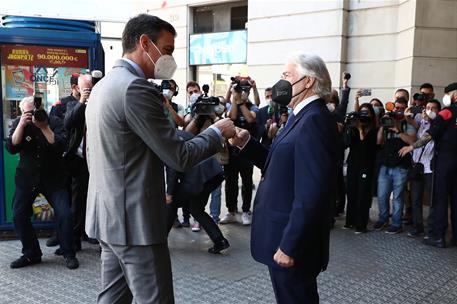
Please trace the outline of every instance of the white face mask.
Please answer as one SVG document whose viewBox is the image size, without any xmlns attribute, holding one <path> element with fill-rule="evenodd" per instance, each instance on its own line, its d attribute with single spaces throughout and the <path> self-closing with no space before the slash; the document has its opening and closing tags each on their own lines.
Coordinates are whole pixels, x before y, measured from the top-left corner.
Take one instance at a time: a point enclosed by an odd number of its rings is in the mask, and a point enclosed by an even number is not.
<svg viewBox="0 0 457 304">
<path fill-rule="evenodd" d="M 171 79 L 173 75 L 177 68 L 177 65 L 172 55 L 163 55 L 154 43 L 150 40 L 152 44 L 160 54 L 161 55 L 158 60 L 154 63 L 154 62 L 148 53 L 146 51 L 146 54 L 155 67 L 154 70 L 154 78 L 157 79 L 163 79 L 167 80 Z"/>
<path fill-rule="evenodd" d="M 200 94 L 196 93 L 194 93 L 190 96 L 189 101 L 192 106 L 197 100 L 200 96 Z"/>
<path fill-rule="evenodd" d="M 442 101 L 444 106 L 447 107 L 449 107 L 451 104 L 452 103 L 451 96 L 447 94 L 446 93 L 443 97 Z"/>
<path fill-rule="evenodd" d="M 436 113 L 431 110 L 426 110 L 426 115 L 432 120 L 436 118 Z"/>
<path fill-rule="evenodd" d="M 327 103 L 327 107 L 330 112 L 334 112 L 336 108 L 335 105 L 336 104 L 331 103 Z"/>
<path fill-rule="evenodd" d="M 170 102 L 174 94 L 171 90 L 167 89 L 164 89 L 162 93 Z"/>
</svg>

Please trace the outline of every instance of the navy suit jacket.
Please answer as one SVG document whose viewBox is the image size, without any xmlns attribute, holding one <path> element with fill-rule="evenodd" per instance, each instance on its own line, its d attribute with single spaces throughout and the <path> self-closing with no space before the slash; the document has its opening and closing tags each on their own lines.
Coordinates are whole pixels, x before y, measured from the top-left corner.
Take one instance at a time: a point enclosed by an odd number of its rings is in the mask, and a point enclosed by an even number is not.
<svg viewBox="0 0 457 304">
<path fill-rule="evenodd" d="M 251 237 L 251 252 L 254 259 L 271 267 L 281 268 L 274 262 L 273 257 L 278 248 L 295 259 L 295 266 L 308 275 L 316 276 L 327 267 L 329 256 L 329 242 L 331 211 L 331 205 L 335 198 L 335 191 L 338 153 L 337 130 L 336 121 L 333 115 L 329 112 L 322 98 L 308 104 L 295 116 L 295 120 L 274 141 L 269 151 L 253 138 L 239 154 L 249 159 L 258 167 L 262 169 L 262 178 L 255 197 Z"/>
</svg>

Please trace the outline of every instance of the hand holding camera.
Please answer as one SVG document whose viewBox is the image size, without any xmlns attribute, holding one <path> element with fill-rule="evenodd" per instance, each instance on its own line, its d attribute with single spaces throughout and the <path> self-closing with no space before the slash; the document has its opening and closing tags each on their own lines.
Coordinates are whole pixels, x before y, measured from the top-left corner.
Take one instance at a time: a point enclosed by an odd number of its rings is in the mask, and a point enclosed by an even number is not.
<svg viewBox="0 0 457 304">
<path fill-rule="evenodd" d="M 81 92 L 80 101 L 81 103 L 85 103 L 87 102 L 91 92 L 91 88 L 84 88 Z"/>
<path fill-rule="evenodd" d="M 28 111 L 23 113 L 19 122 L 18 127 L 24 127 L 29 124 L 32 124 L 32 118 L 33 116 L 31 111 Z"/>
</svg>

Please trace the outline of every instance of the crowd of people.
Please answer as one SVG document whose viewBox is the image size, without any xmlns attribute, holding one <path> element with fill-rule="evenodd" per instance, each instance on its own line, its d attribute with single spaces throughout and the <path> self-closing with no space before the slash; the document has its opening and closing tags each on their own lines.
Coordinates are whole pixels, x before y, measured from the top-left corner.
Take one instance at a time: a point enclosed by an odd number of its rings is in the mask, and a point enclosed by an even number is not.
<svg viewBox="0 0 457 304">
<path fill-rule="evenodd" d="M 11 263 L 11 268 L 18 268 L 41 262 L 42 253 L 31 222 L 32 203 L 40 192 L 54 207 L 56 219 L 56 235 L 47 242 L 49 246 L 60 245 L 55 254 L 63 256 L 68 269 L 79 268 L 76 252 L 81 250 L 81 240 L 100 244 L 102 252 L 102 268 L 107 276 L 99 299 L 114 297 L 110 283 L 120 273 L 132 280 L 137 279 L 144 262 L 151 266 L 151 275 L 171 276 L 166 238 L 172 227 L 190 227 L 196 232 L 203 228 L 214 244 L 207 251 L 216 255 L 231 246 L 218 225 L 240 222 L 247 226 L 252 224 L 253 171 L 254 163 L 262 169 L 262 180 L 268 167 L 290 178 L 282 168 L 272 168 L 280 160 L 307 174 L 310 185 L 314 183 L 312 176 L 324 179 L 333 172 L 333 151 L 338 161 L 336 178 L 328 180 L 330 193 L 311 193 L 320 197 L 309 204 L 333 199 L 332 214 L 335 218 L 345 213 L 344 229 L 353 229 L 358 234 L 369 232 L 369 215 L 373 197 L 377 197 L 379 215 L 371 228 L 393 234 L 402 233 L 405 222 L 413 224 L 407 236 L 424 236 L 424 244 L 445 248 L 449 204 L 451 212 L 452 232 L 451 245 L 457 244 L 457 83 L 451 83 L 445 89 L 442 103 L 434 98 L 434 87 L 426 82 L 414 96 L 404 89 L 395 90 L 393 102 L 382 102 L 378 97 L 362 104 L 363 89 L 356 92 L 354 112 L 348 112 L 350 90 L 348 73 L 343 75 L 341 92 L 327 90 L 331 84 L 325 65 L 319 57 L 298 56 L 287 65 L 283 77 L 275 86 L 266 88 L 262 108 L 256 81 L 249 77 L 233 76 L 225 96 L 209 96 L 209 86 L 190 81 L 186 86 L 187 110 L 174 101 L 180 89 L 171 77 L 176 67 L 172 56 L 175 31 L 171 25 L 155 17 L 140 16 L 131 20 L 123 35 L 124 58 L 118 61 L 111 72 L 94 89 L 91 75 L 71 75 L 72 94 L 53 106 L 49 114 L 43 111 L 43 104 L 31 95 L 20 102 L 21 115 L 13 122 L 6 146 L 10 153 L 20 153 L 20 161 L 16 171 L 16 188 L 13 200 L 13 217 L 15 229 L 23 247 L 22 256 Z M 294 148 L 328 158 L 328 162 L 312 163 L 290 162 L 285 154 L 292 144 L 276 150 L 276 157 L 267 157 L 268 149 L 284 138 L 296 124 L 302 109 L 310 104 L 311 116 L 301 121 L 300 130 L 308 136 Z M 285 240 L 267 259 L 283 267 L 294 267 L 293 253 L 301 250 L 293 240 Z M 315 258 L 320 261 L 310 288 L 313 297 L 317 296 L 315 277 L 328 263 L 328 249 L 322 240 L 309 236 L 323 251 Z M 333 221 L 319 210 L 320 223 L 308 220 L 324 239 Z M 290 219 L 300 224 L 309 215 L 291 212 Z M 423 218 L 423 200 L 430 202 L 429 214 L 425 225 Z M 224 187 L 227 213 L 221 217 L 221 194 Z M 161 30 L 143 33 L 147 22 L 157 25 Z M 241 216 L 238 216 L 239 177 L 241 177 Z M 147 284 L 166 284 L 159 288 L 169 291 L 171 280 Z M 292 239 L 300 240 L 303 231 L 291 231 Z M 142 298 L 144 292 L 130 286 L 135 297 Z M 165 78 L 160 84 L 147 82 L 146 78 Z M 252 149 L 266 156 L 258 161 L 259 155 L 246 156 Z M 299 65 L 307 66 L 309 73 L 301 75 Z M 285 217 L 278 210 L 276 223 L 283 222 Z M 291 95 L 296 84 L 303 87 L 299 93 Z M 292 209 L 303 203 L 291 198 Z M 321 132 L 330 136 L 324 141 L 316 136 Z M 178 208 L 182 208 L 182 221 L 177 218 Z M 128 104 L 121 95 L 136 100 Z M 273 267 L 270 271 L 273 278 L 278 276 Z M 289 137 L 301 137 L 298 130 Z M 282 288 L 277 281 L 275 293 Z M 165 179 L 163 170 L 156 169 L 165 165 Z M 302 188 L 290 190 L 302 193 Z M 314 121 L 321 116 L 324 122 Z M 205 211 L 209 200 L 209 214 Z M 126 268 L 119 269 L 119 262 Z M 263 252 L 257 258 L 263 260 Z"/>
</svg>

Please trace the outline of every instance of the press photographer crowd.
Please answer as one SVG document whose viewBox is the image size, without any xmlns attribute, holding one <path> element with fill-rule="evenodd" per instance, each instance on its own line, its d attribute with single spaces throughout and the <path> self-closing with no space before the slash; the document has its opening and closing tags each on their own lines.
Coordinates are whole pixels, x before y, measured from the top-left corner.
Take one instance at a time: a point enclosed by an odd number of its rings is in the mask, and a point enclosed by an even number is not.
<svg viewBox="0 0 457 304">
<path fill-rule="evenodd" d="M 316 233 L 325 235 L 326 227 L 334 228 L 336 219 L 345 215 L 344 229 L 351 229 L 357 234 L 383 230 L 389 234 L 407 233 L 410 237 L 421 238 L 424 244 L 442 248 L 457 245 L 457 82 L 445 86 L 443 101 L 436 100 L 433 84 L 425 83 L 413 94 L 403 88 L 393 92 L 393 101 L 375 99 L 370 88 L 356 91 L 353 111 L 349 111 L 350 73 L 343 73 L 341 91 L 326 92 L 331 80 L 321 58 L 301 56 L 296 60 L 314 72 L 307 75 L 297 68 L 284 72 L 281 81 L 264 90 L 262 106 L 256 81 L 251 77 L 233 76 L 224 96 L 210 96 L 214 89 L 190 80 L 183 91 L 172 78 L 176 65 L 167 46 L 175 35 L 174 27 L 156 17 L 152 22 L 159 30 L 155 32 L 142 31 L 141 20 L 130 20 L 123 35 L 124 56 L 104 78 L 98 70 L 86 75 L 73 74 L 70 79 L 72 94 L 54 105 L 48 114 L 43 108 L 42 97 L 38 94 L 22 99 L 20 106 L 21 115 L 12 124 L 5 147 L 11 154 L 21 153 L 16 172 L 16 188 L 12 204 L 15 230 L 23 246 L 21 257 L 11 263 L 11 269 L 41 263 L 42 252 L 31 221 L 32 204 L 39 193 L 55 208 L 55 233 L 47 242 L 47 246 L 58 246 L 54 254 L 62 255 L 69 270 L 80 267 L 75 253 L 82 249 L 81 241 L 101 245 L 103 272 L 117 267 L 107 262 L 120 260 L 128 266 L 130 244 L 135 244 L 135 257 L 145 257 L 142 246 L 157 244 L 152 247 L 157 264 L 153 270 L 171 276 L 166 238 L 175 229 L 188 227 L 196 233 L 203 228 L 213 243 L 207 252 L 218 254 L 230 247 L 230 241 L 218 226 L 236 223 L 251 226 L 253 212 L 253 196 L 256 186 L 253 182 L 254 164 L 262 169 L 262 180 L 268 179 L 280 159 L 305 172 L 332 171 L 332 164 L 325 165 L 325 153 L 337 152 L 337 177 L 327 180 L 327 195 L 333 196 L 330 216 L 319 213 L 320 222 L 311 221 Z M 292 155 L 288 161 L 287 139 L 302 114 L 292 105 L 297 95 L 310 102 L 312 112 L 317 105 L 314 100 L 325 100 L 323 120 L 331 122 L 335 132 L 324 123 L 315 122 L 316 129 L 304 128 L 300 135 L 308 139 L 293 149 L 308 149 L 310 145 L 320 144 L 319 134 L 328 134 L 331 145 L 322 143 L 322 150 L 311 157 L 322 158 L 322 163 L 300 165 Z M 264 248 L 281 267 L 293 267 L 296 249 L 283 239 L 280 247 Z M 252 161 L 242 153 L 250 154 L 251 138 L 262 145 L 261 151 L 274 150 L 276 154 L 260 161 Z M 324 255 L 313 273 L 313 277 L 326 268 L 324 242 L 316 256 Z M 279 222 L 290 216 L 279 209 L 267 215 Z M 378 218 L 369 218 L 373 202 L 377 202 Z M 221 214 L 222 189 L 225 193 L 226 214 Z M 452 238 L 446 238 L 450 210 Z M 141 299 L 141 292 L 130 286 L 136 298 Z M 275 139 L 282 137 L 283 146 L 275 147 Z M 187 101 L 187 109 L 176 101 L 180 98 Z M 278 301 L 281 286 L 274 286 Z M 241 203 L 237 202 L 241 177 Z M 428 206 L 428 216 L 424 219 L 424 205 Z M 302 231 L 289 234 L 298 238 Z M 123 268 L 125 275 L 136 275 Z M 286 220 L 281 229 L 289 229 Z M 290 221 L 301 221 L 296 215 Z M 155 209 L 144 207 L 153 203 Z M 319 242 L 311 236 L 309 242 Z M 295 189 L 295 195 L 304 189 Z M 280 172 L 285 179 L 287 172 Z M 109 286 L 103 286 L 108 294 Z"/>
</svg>

